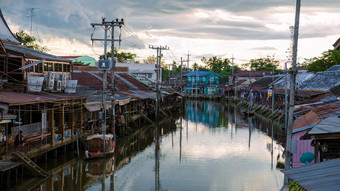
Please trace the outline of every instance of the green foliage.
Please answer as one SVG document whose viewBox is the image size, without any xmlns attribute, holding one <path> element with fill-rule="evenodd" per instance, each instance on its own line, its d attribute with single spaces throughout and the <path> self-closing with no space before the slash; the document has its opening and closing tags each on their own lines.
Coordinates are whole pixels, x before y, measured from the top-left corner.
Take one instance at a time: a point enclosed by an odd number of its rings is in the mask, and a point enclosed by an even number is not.
<svg viewBox="0 0 340 191">
<path fill-rule="evenodd" d="M 226 59 L 218 58 L 215 56 L 213 57 L 208 59 L 204 57 L 200 60 L 207 66 L 202 69 L 208 69 L 205 71 L 213 71 L 221 76 L 220 81 L 220 83 L 225 83 L 228 81 L 228 77 L 232 74 L 232 68 L 230 60 L 227 57 Z M 235 68 L 234 72 L 236 72 L 241 69 L 237 66 L 235 66 Z"/>
<path fill-rule="evenodd" d="M 265 58 L 250 59 L 249 63 L 244 64 L 244 67 L 249 68 L 252 70 L 257 71 L 272 71 L 274 68 L 274 72 L 275 70 L 276 72 L 279 65 L 279 61 L 274 58 L 274 57 L 268 56 Z"/>
<path fill-rule="evenodd" d="M 82 61 L 77 61 L 73 63 L 76 64 L 81 64 L 86 66 L 90 66 L 90 63 L 86 63 L 86 64 Z"/>
<path fill-rule="evenodd" d="M 118 51 L 115 47 L 114 49 L 114 57 L 117 57 L 119 63 L 120 62 L 124 62 L 126 60 L 131 60 L 137 57 L 137 55 L 129 52 L 118 52 Z M 111 57 L 111 52 L 107 52 L 107 56 L 108 58 Z M 105 55 L 101 55 L 101 59 L 103 56 Z"/>
<path fill-rule="evenodd" d="M 324 71 L 331 67 L 331 66 L 340 64 L 340 51 L 338 50 L 329 50 L 324 52 L 323 52 L 321 56 L 319 57 L 315 57 L 308 59 L 305 60 L 303 64 L 303 66 L 306 66 L 308 71 L 310 72 L 314 72 L 315 73 L 320 71 Z"/>
<path fill-rule="evenodd" d="M 292 181 L 289 186 L 289 191 L 305 191 L 305 189 L 300 185 L 296 182 L 294 181 Z"/>
<path fill-rule="evenodd" d="M 36 43 L 36 39 L 35 37 L 28 34 L 23 30 L 21 30 L 15 34 L 16 38 L 20 41 L 22 45 L 28 48 L 29 48 L 43 52 L 47 52 L 48 51 L 47 47 L 42 46 Z"/>
</svg>

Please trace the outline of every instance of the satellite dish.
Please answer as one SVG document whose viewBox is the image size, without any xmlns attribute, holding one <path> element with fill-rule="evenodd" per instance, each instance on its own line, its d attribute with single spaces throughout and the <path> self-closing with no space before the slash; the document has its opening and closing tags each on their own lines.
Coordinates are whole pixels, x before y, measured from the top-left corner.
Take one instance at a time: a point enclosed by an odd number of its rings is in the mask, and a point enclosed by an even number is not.
<svg viewBox="0 0 340 191">
<path fill-rule="evenodd" d="M 309 152 L 305 153 L 303 153 L 300 157 L 300 162 L 305 164 L 306 165 L 314 160 L 314 156 L 315 157 L 313 153 Z"/>
</svg>

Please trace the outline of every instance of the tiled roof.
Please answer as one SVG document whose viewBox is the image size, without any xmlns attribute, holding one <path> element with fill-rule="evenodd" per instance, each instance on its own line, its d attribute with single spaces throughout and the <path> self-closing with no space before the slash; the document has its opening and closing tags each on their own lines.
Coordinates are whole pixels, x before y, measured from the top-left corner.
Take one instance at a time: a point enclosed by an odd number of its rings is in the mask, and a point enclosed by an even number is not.
<svg viewBox="0 0 340 191">
<path fill-rule="evenodd" d="M 299 89 L 312 90 L 316 90 L 329 91 L 329 89 L 340 84 L 340 65 L 334 65 L 323 72 L 319 72 L 317 73 L 312 77 L 307 80 L 305 80 L 300 86 L 299 84 Z"/>
<path fill-rule="evenodd" d="M 300 129 L 298 128 L 309 126 L 320 122 L 321 121 L 318 115 L 313 111 L 308 112 L 306 115 L 304 115 L 296 120 L 293 125 L 293 129 Z"/>
</svg>

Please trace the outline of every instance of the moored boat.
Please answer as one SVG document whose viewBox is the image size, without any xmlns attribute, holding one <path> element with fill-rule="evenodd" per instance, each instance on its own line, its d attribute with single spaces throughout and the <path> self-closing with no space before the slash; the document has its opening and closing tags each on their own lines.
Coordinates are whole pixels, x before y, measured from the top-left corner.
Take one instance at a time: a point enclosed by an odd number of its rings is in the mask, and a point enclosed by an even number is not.
<svg viewBox="0 0 340 191">
<path fill-rule="evenodd" d="M 102 134 L 96 134 L 98 135 L 94 135 L 88 136 L 86 140 L 87 140 L 88 148 L 85 152 L 86 158 L 101 158 L 105 156 L 105 155 L 109 155 L 114 153 L 114 142 L 113 135 L 107 134 L 105 134 L 105 153 L 104 150 L 104 135 Z"/>
</svg>

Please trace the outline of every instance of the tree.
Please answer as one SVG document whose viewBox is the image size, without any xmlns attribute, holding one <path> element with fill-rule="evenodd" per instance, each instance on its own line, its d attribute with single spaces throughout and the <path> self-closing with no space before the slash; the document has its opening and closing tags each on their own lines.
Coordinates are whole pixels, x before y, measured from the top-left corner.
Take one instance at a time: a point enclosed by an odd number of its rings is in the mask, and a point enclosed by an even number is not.
<svg viewBox="0 0 340 191">
<path fill-rule="evenodd" d="M 157 59 L 156 60 L 156 56 L 152 55 L 153 56 L 148 56 L 145 61 L 147 64 L 155 64 Z"/>
<path fill-rule="evenodd" d="M 258 71 L 270 71 L 274 69 L 276 72 L 279 65 L 279 61 L 274 58 L 274 57 L 268 56 L 265 58 L 250 59 L 249 63 L 244 64 L 244 66 L 251 69 L 251 70 Z"/>
<path fill-rule="evenodd" d="M 221 71 L 226 70 L 228 70 L 230 67 L 230 63 L 231 63 L 229 59 L 227 58 L 223 59 L 221 58 L 217 58 L 215 55 L 214 57 L 207 59 L 204 56 L 201 60 L 202 62 L 206 64 L 207 68 L 208 68 L 212 71 L 216 72 L 217 73 L 221 73 Z"/>
<path fill-rule="evenodd" d="M 43 46 L 40 45 L 36 43 L 36 39 L 35 37 L 28 34 L 23 30 L 21 30 L 15 34 L 16 38 L 19 39 L 19 40 L 23 46 L 36 50 L 44 52 L 46 52 L 48 51 L 47 47 Z"/>
<path fill-rule="evenodd" d="M 331 66 L 340 64 L 340 51 L 338 50 L 329 50 L 324 52 L 323 52 L 321 56 L 319 57 L 315 57 L 308 59 L 306 59 L 302 65 L 303 66 L 307 67 L 307 69 L 309 72 L 313 72 L 315 73 L 320 71 L 324 71 L 331 67 Z"/>
<path fill-rule="evenodd" d="M 228 58 L 222 59 L 223 58 L 218 58 L 215 56 L 213 57 L 208 59 L 204 57 L 200 60 L 206 65 L 206 69 L 208 69 L 211 71 L 213 71 L 221 76 L 220 81 L 220 83 L 225 83 L 228 81 L 228 77 L 230 76 L 232 72 L 232 68 L 230 60 Z M 238 66 L 234 66 L 234 70 L 235 72 L 239 70 L 239 68 Z"/>
<path fill-rule="evenodd" d="M 137 56 L 138 55 L 129 52 L 125 52 L 121 51 L 122 52 L 118 52 L 118 49 L 114 48 L 114 57 L 117 57 L 118 62 L 124 62 L 126 60 L 131 60 L 136 58 Z M 107 57 L 110 58 L 111 56 L 111 52 L 107 52 Z M 101 59 L 103 56 L 105 55 L 101 55 Z"/>
</svg>

